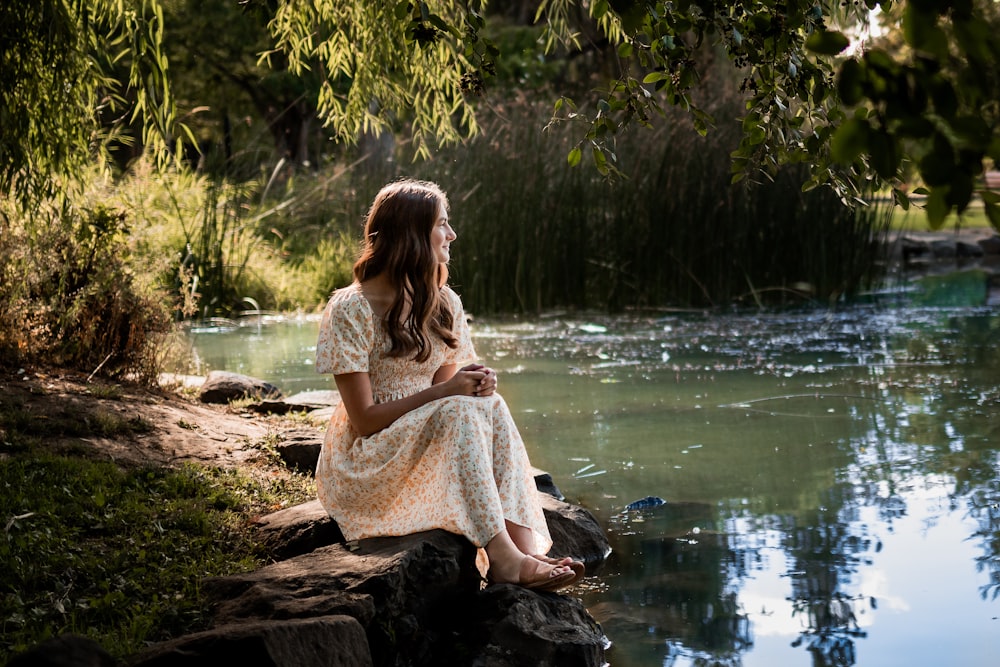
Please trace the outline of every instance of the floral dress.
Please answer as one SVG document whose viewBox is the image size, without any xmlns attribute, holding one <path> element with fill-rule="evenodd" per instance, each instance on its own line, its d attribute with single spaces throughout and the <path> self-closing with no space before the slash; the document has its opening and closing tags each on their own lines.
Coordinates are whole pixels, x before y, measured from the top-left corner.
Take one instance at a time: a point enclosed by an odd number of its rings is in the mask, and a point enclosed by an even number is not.
<svg viewBox="0 0 1000 667">
<path fill-rule="evenodd" d="M 438 528 L 464 536 L 480 548 L 503 529 L 505 519 L 533 530 L 536 553 L 547 553 L 551 543 L 524 446 L 505 401 L 497 393 L 488 397 L 452 396 L 430 402 L 407 413 L 382 430 L 363 438 L 354 429 L 342 403 L 336 408 L 327 431 L 317 465 L 316 478 L 319 499 L 349 540 L 378 536 L 405 535 Z M 447 286 L 441 290 L 454 312 L 457 348 L 451 349 L 441 339 L 435 342 L 429 358 L 421 363 L 409 357 L 389 357 L 390 338 L 357 283 L 335 292 L 325 309 L 320 326 L 316 367 L 319 372 L 336 374 L 368 372 L 375 403 L 398 399 L 430 387 L 435 373 L 442 365 L 472 363 L 475 354 L 459 296 Z"/>
</svg>

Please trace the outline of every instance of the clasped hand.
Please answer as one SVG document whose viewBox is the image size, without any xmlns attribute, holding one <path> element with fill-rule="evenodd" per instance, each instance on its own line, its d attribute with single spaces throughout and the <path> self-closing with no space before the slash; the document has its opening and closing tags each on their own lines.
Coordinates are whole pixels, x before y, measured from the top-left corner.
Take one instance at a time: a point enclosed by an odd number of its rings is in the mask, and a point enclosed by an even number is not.
<svg viewBox="0 0 1000 667">
<path fill-rule="evenodd" d="M 497 384 L 497 375 L 494 370 L 479 364 L 470 364 L 459 369 L 449 382 L 453 384 L 454 393 L 461 395 L 469 395 L 483 397 L 490 396 L 495 392 Z"/>
</svg>

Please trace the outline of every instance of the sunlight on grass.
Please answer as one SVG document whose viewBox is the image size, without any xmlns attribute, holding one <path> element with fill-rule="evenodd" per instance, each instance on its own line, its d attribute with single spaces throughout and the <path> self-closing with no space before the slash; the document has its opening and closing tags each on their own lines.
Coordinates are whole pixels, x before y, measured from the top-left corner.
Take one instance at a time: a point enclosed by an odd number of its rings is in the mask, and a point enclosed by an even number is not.
<svg viewBox="0 0 1000 667">
<path fill-rule="evenodd" d="M 985 229 L 990 228 L 990 224 L 981 205 L 972 204 L 963 214 L 960 218 L 954 214 L 947 215 L 944 223 L 938 231 L 954 231 L 957 227 L 963 229 Z M 893 212 L 891 229 L 897 231 L 903 231 L 924 232 L 933 231 L 929 225 L 924 210 L 916 206 L 912 206 L 908 212 L 897 206 Z"/>
<path fill-rule="evenodd" d="M 69 631 L 95 639 L 115 655 L 122 658 L 149 643 L 204 627 L 206 618 L 199 585 L 202 578 L 252 570 L 261 565 L 264 557 L 255 546 L 250 523 L 251 517 L 315 497 L 311 480 L 290 474 L 257 479 L 245 472 L 188 465 L 175 469 L 136 468 L 124 470 L 111 463 L 28 451 L 6 456 L 0 464 L 0 507 L 4 507 L 5 530 L 0 543 L 0 663 L 32 644 Z"/>
</svg>

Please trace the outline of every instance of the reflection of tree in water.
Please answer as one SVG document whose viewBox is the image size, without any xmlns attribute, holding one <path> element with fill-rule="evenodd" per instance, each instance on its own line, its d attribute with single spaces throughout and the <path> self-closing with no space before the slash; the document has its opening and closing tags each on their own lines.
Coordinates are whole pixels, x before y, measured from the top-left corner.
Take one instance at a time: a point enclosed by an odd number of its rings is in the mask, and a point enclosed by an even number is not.
<svg viewBox="0 0 1000 667">
<path fill-rule="evenodd" d="M 695 665 L 736 667 L 741 664 L 741 653 L 752 645 L 749 621 L 741 609 L 732 583 L 747 575 L 747 568 L 742 555 L 731 548 L 728 536 L 711 529 L 715 522 L 715 510 L 706 504 L 672 503 L 640 517 L 619 517 L 611 560 L 606 567 L 620 572 L 620 580 L 613 584 L 620 594 L 621 602 L 606 601 L 591 607 L 614 644 L 628 647 L 633 656 L 639 644 L 645 646 L 659 664 L 672 665 L 683 655 Z M 657 538 L 644 537 L 629 530 L 629 521 L 634 518 L 644 521 L 643 533 Z M 612 664 L 624 664 L 615 656 L 613 644 L 609 657 Z"/>
<path fill-rule="evenodd" d="M 854 638 L 866 636 L 857 623 L 858 607 L 870 604 L 869 598 L 845 595 L 841 589 L 857 571 L 859 566 L 869 562 L 865 554 L 871 551 L 873 545 L 870 537 L 853 533 L 857 499 L 852 485 L 840 484 L 827 492 L 823 507 L 808 513 L 794 526 L 785 530 L 784 545 L 790 561 L 793 612 L 802 618 L 806 629 L 794 645 L 805 644 L 813 655 L 813 665 L 825 667 L 854 665 L 855 660 Z"/>
<path fill-rule="evenodd" d="M 1000 596 L 1000 480 L 994 478 L 991 484 L 977 489 L 969 496 L 970 508 L 969 515 L 978 521 L 980 528 L 973 536 L 984 541 L 984 554 L 976 558 L 978 571 L 986 571 L 989 575 L 989 581 L 980 591 L 983 598 L 995 600 Z"/>
<path fill-rule="evenodd" d="M 996 414 L 1000 405 L 1000 387 L 995 383 L 1000 374 L 1000 346 L 996 345 L 1000 330 L 1000 318 L 994 310 L 975 316 L 956 316 L 947 318 L 947 327 L 952 335 L 943 337 L 933 329 L 916 333 L 916 337 L 925 337 L 939 345 L 941 358 L 954 360 L 950 374 L 933 380 L 935 385 L 949 384 L 949 390 L 937 396 L 929 411 L 939 430 L 939 450 L 928 467 L 936 472 L 955 476 L 955 499 L 964 498 L 969 508 L 969 516 L 979 522 L 979 528 L 971 537 L 982 541 L 983 555 L 977 558 L 977 569 L 989 573 L 989 581 L 980 591 L 984 599 L 1000 598 L 1000 449 L 1000 431 L 995 422 L 987 422 L 982 415 Z"/>
</svg>

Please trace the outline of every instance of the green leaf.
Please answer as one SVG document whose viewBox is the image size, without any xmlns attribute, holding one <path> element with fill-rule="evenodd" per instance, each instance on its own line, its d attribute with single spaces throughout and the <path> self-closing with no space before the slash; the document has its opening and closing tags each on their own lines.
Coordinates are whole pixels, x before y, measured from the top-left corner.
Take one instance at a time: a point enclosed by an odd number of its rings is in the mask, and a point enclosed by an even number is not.
<svg viewBox="0 0 1000 667">
<path fill-rule="evenodd" d="M 581 162 L 582 156 L 582 149 L 578 146 L 573 148 L 567 156 L 567 162 L 570 167 L 576 167 Z"/>
<path fill-rule="evenodd" d="M 836 55 L 840 53 L 849 46 L 850 42 L 848 38 L 842 33 L 838 31 L 822 30 L 816 30 L 806 40 L 806 48 L 814 52 L 824 55 Z"/>
<path fill-rule="evenodd" d="M 647 14 L 646 12 L 645 3 L 638 0 L 609 0 L 610 7 L 619 17 L 622 23 L 622 27 L 627 34 L 634 34 L 642 24 Z"/>
<path fill-rule="evenodd" d="M 905 211 L 909 211 L 910 201 L 909 196 L 904 192 L 898 188 L 892 188 L 892 195 L 895 203 Z"/>
<path fill-rule="evenodd" d="M 862 82 L 865 74 L 864 66 L 857 59 L 849 59 L 842 64 L 837 81 L 837 90 L 842 102 L 848 106 L 853 106 L 857 104 L 862 100 L 863 96 Z"/>
<path fill-rule="evenodd" d="M 836 131 L 830 141 L 831 153 L 835 161 L 845 165 L 853 163 L 858 156 L 868 148 L 870 127 L 866 121 L 858 118 L 851 118 L 841 125 Z"/>
<path fill-rule="evenodd" d="M 660 71 L 651 72 L 644 77 L 642 82 L 646 84 L 653 83 L 669 78 L 669 76 L 666 72 Z"/>
<path fill-rule="evenodd" d="M 990 223 L 995 230 L 1000 231 L 1000 206 L 995 202 L 991 202 L 984 199 L 984 211 Z"/>
<path fill-rule="evenodd" d="M 609 171 L 605 154 L 596 144 L 592 149 L 592 154 L 595 166 L 601 175 L 607 175 Z"/>
<path fill-rule="evenodd" d="M 904 9 L 902 24 L 904 38 L 907 43 L 915 49 L 929 53 L 942 60 L 948 56 L 948 39 L 941 27 L 937 25 L 937 13 L 929 13 L 910 5 Z"/>
<path fill-rule="evenodd" d="M 952 117 L 956 113 L 958 106 L 958 100 L 952 83 L 942 77 L 937 77 L 929 84 L 931 97 L 935 109 L 939 115 L 948 118 Z"/>
<path fill-rule="evenodd" d="M 971 147 L 980 148 L 988 145 L 991 138 L 991 128 L 981 116 L 964 115 L 956 118 L 951 122 L 951 127 L 963 142 Z"/>
<path fill-rule="evenodd" d="M 932 188 L 950 183 L 955 163 L 953 150 L 947 140 L 938 134 L 935 138 L 933 149 L 920 160 L 918 166 L 922 180 Z"/>
<path fill-rule="evenodd" d="M 971 199 L 974 186 L 974 177 L 969 173 L 962 170 L 957 170 L 953 176 L 946 197 L 946 202 L 950 208 L 955 208 L 957 212 L 962 213 L 967 207 Z"/>
<path fill-rule="evenodd" d="M 949 188 L 948 186 L 940 186 L 932 189 L 926 201 L 925 206 L 929 225 L 933 230 L 937 230 L 942 227 L 950 209 L 946 199 Z"/>
<path fill-rule="evenodd" d="M 900 153 L 896 140 L 883 130 L 868 133 L 868 149 L 871 165 L 879 176 L 886 180 L 891 180 L 896 174 L 900 161 Z"/>
</svg>

